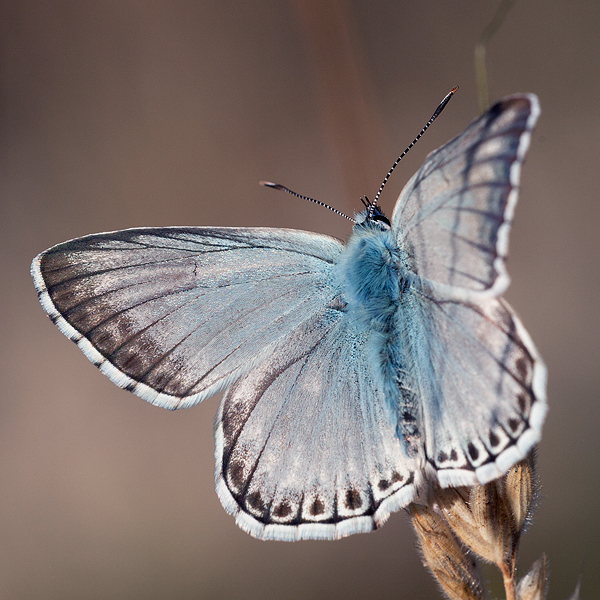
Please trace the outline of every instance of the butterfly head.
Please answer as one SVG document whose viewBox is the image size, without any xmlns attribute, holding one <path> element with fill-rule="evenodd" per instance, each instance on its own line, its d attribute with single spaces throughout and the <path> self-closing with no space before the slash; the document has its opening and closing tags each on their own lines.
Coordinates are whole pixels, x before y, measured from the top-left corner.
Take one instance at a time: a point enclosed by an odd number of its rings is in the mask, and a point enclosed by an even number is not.
<svg viewBox="0 0 600 600">
<path fill-rule="evenodd" d="M 380 210 L 378 206 L 369 202 L 367 198 L 365 203 L 366 209 L 355 215 L 355 228 L 367 229 L 367 228 L 385 231 L 389 230 L 391 226 L 390 222 L 386 215 Z"/>
</svg>

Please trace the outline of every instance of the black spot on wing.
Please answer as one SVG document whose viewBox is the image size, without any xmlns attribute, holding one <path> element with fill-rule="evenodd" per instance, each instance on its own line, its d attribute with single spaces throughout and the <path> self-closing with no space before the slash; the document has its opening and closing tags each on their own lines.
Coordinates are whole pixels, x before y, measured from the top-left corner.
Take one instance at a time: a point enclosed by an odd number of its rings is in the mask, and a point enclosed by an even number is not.
<svg viewBox="0 0 600 600">
<path fill-rule="evenodd" d="M 479 451 L 476 447 L 472 442 L 469 442 L 467 449 L 472 460 L 475 461 L 479 458 Z"/>
<path fill-rule="evenodd" d="M 325 509 L 325 503 L 321 498 L 317 497 L 313 502 L 309 510 L 310 514 L 311 515 L 316 517 L 324 513 Z"/>
<path fill-rule="evenodd" d="M 229 480 L 234 488 L 239 491 L 245 486 L 244 469 L 243 465 L 237 462 L 233 462 L 228 465 L 227 470 L 229 476 Z"/>
<path fill-rule="evenodd" d="M 273 516 L 280 518 L 284 518 L 288 516 L 292 513 L 292 508 L 290 504 L 287 500 L 283 500 L 273 511 Z"/>
<path fill-rule="evenodd" d="M 265 504 L 259 491 L 255 491 L 251 493 L 246 497 L 246 502 L 248 506 L 256 511 L 263 513 L 265 512 L 266 508 Z"/>
<path fill-rule="evenodd" d="M 489 439 L 491 447 L 495 447 L 499 445 L 500 443 L 500 439 L 496 433 L 490 430 L 489 435 Z"/>
<path fill-rule="evenodd" d="M 518 404 L 521 412 L 524 415 L 526 415 L 528 411 L 529 403 L 529 399 L 524 393 L 520 393 L 517 397 Z"/>
<path fill-rule="evenodd" d="M 522 421 L 516 418 L 509 418 L 508 421 L 508 425 L 513 432 L 515 433 L 518 431 Z"/>
<path fill-rule="evenodd" d="M 345 500 L 345 506 L 350 510 L 355 510 L 359 509 L 362 505 L 362 500 L 359 492 L 355 489 L 351 488 L 346 491 Z"/>
<path fill-rule="evenodd" d="M 453 448 L 450 452 L 448 455 L 448 453 L 444 451 L 440 451 L 438 454 L 437 461 L 438 463 L 442 463 L 448 461 L 456 462 L 458 459 L 458 455 L 456 449 Z"/>
<path fill-rule="evenodd" d="M 396 472 L 393 472 L 391 478 L 391 482 L 392 484 L 396 483 L 401 482 L 404 480 L 404 476 Z"/>
<path fill-rule="evenodd" d="M 526 382 L 529 372 L 529 361 L 524 357 L 522 356 L 518 358 L 515 364 L 516 369 L 521 382 Z"/>
</svg>

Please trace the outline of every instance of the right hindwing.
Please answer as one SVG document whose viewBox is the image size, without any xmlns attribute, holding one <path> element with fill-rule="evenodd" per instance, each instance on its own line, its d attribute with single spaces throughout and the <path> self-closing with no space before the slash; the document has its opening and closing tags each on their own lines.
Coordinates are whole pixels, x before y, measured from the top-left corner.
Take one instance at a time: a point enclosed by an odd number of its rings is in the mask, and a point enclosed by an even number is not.
<svg viewBox="0 0 600 600">
<path fill-rule="evenodd" d="M 524 459 L 540 438 L 542 425 L 547 409 L 545 392 L 546 369 L 529 335 L 509 305 L 503 299 L 474 297 L 470 302 L 449 299 L 432 287 L 413 288 L 415 310 L 412 317 L 412 359 L 411 370 L 420 394 L 426 456 L 443 486 L 453 486 L 483 484 L 500 476 L 518 461 Z"/>
</svg>

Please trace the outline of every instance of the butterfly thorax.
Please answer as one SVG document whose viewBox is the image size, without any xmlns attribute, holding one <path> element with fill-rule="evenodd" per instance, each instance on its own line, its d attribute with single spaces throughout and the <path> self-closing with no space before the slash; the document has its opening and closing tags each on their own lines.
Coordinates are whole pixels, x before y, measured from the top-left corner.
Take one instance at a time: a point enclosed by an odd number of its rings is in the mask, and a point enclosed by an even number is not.
<svg viewBox="0 0 600 600">
<path fill-rule="evenodd" d="M 367 215 L 366 211 L 357 216 L 357 221 L 339 262 L 339 275 L 344 298 L 348 305 L 348 310 L 370 327 L 383 333 L 394 327 L 394 323 L 403 294 L 407 291 L 410 278 L 406 253 L 399 246 L 387 218 L 372 218 Z"/>
</svg>

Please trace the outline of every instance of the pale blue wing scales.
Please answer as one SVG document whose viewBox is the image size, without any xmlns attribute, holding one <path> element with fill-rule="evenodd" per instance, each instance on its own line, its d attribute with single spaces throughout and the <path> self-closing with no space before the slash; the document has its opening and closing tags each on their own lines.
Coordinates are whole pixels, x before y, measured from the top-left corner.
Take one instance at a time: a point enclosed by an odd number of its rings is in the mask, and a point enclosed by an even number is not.
<svg viewBox="0 0 600 600">
<path fill-rule="evenodd" d="M 413 337 L 413 369 L 421 395 L 426 455 L 443 486 L 471 485 L 491 481 L 505 472 L 514 464 L 525 457 L 541 437 L 541 429 L 547 411 L 546 396 L 546 368 L 527 332 L 508 304 L 501 299 L 489 298 L 475 299 L 469 303 L 450 300 L 431 289 L 415 292 L 415 317 L 412 323 Z"/>
<path fill-rule="evenodd" d="M 43 308 L 53 320 L 113 382 L 160 406 L 176 408 L 192 405 L 226 387 L 270 353 L 272 347 L 333 299 L 339 291 L 332 286 L 332 266 L 342 248 L 341 243 L 330 237 L 293 230 L 218 228 L 183 228 L 137 229 L 89 236 L 61 244 L 39 255 L 32 263 L 32 274 Z"/>
<path fill-rule="evenodd" d="M 392 224 L 400 243 L 408 252 L 411 269 L 420 276 L 447 286 L 449 295 L 467 297 L 473 292 L 497 297 L 508 287 L 509 281 L 504 264 L 508 249 L 508 234 L 518 194 L 521 165 L 528 148 L 532 130 L 540 113 L 538 101 L 534 95 L 517 95 L 503 99 L 476 120 L 461 134 L 428 156 L 423 165 L 403 189 L 393 213 Z"/>
<path fill-rule="evenodd" d="M 416 492 L 416 464 L 406 457 L 398 437 L 373 366 L 369 360 L 369 334 L 354 328 L 343 310 L 329 309 L 300 328 L 270 356 L 270 360 L 258 366 L 231 387 L 221 405 L 216 426 L 216 488 L 222 503 L 242 528 L 257 538 L 284 540 L 311 539 L 334 539 L 355 533 L 369 531 L 383 523 L 389 514 L 412 501 Z"/>
</svg>

